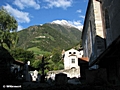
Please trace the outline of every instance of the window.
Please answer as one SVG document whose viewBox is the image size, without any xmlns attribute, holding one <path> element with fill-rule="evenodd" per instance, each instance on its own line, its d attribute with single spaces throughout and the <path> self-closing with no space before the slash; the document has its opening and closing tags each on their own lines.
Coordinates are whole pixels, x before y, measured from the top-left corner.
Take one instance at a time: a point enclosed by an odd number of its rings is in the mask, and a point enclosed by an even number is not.
<svg viewBox="0 0 120 90">
<path fill-rule="evenodd" d="M 76 52 L 73 52 L 73 54 L 76 54 Z"/>
<path fill-rule="evenodd" d="M 109 14 L 107 9 L 105 9 L 105 24 L 106 28 L 105 26 L 106 30 L 106 45 L 109 46 L 112 41 L 112 33 L 110 29 L 110 25 Z"/>
<path fill-rule="evenodd" d="M 75 59 L 71 59 L 71 63 L 75 63 Z"/>
<path fill-rule="evenodd" d="M 107 10 L 105 10 L 105 21 L 106 29 L 110 28 L 109 15 Z"/>
</svg>

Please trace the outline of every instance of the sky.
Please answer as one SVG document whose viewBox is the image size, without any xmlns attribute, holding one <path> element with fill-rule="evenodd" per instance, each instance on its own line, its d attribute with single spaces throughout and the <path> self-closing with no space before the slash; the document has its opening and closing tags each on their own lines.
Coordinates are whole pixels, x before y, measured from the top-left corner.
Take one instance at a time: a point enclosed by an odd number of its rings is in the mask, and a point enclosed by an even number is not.
<svg viewBox="0 0 120 90">
<path fill-rule="evenodd" d="M 83 27 L 84 20 L 87 6 L 88 2 L 88 0 L 1 0 L 0 3 L 0 7 L 4 7 L 12 16 L 14 16 L 18 23 L 18 31 L 29 27 L 30 26 L 37 25 L 41 25 L 47 23 L 53 22 L 53 21 L 57 20 L 61 21 L 64 20 L 77 27 Z"/>
</svg>

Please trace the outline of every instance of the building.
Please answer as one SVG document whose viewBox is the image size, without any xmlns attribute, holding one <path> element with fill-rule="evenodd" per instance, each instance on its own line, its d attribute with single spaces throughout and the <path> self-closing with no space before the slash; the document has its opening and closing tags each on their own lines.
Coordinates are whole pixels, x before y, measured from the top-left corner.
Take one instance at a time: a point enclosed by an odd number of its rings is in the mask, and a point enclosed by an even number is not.
<svg viewBox="0 0 120 90">
<path fill-rule="evenodd" d="M 32 72 L 37 69 L 38 71 L 38 68 L 35 68 L 30 65 L 30 61 L 27 61 L 26 63 L 22 61 L 17 60 L 13 60 L 15 61 L 11 64 L 11 73 L 13 74 L 14 78 L 14 79 L 19 80 L 23 80 L 25 76 L 25 70 L 26 72 L 27 77 L 26 75 L 27 81 L 33 81 L 31 79 L 35 78 L 33 76 L 32 78 L 31 72 Z"/>
<path fill-rule="evenodd" d="M 71 50 L 66 51 L 64 55 L 64 69 L 78 68 L 79 68 L 78 62 L 78 58 L 82 57 L 83 53 L 82 55 L 82 51 L 80 52 L 74 49 L 69 49 Z"/>
<path fill-rule="evenodd" d="M 80 71 L 79 60 L 82 60 L 80 59 L 83 55 L 83 51 L 82 50 L 78 51 L 74 49 L 71 49 L 67 51 L 63 50 L 62 53 L 64 61 L 64 69 L 62 70 L 53 71 L 49 71 L 47 74 L 48 74 L 48 77 L 46 78 L 50 78 L 50 77 L 54 80 L 55 79 L 55 75 L 61 73 L 67 74 L 67 77 L 72 78 L 76 77 L 77 78 L 81 77 Z"/>
<path fill-rule="evenodd" d="M 98 70 L 101 69 L 105 69 L 102 71 L 106 72 L 107 77 L 108 81 L 112 83 L 112 84 L 116 84 L 120 79 L 119 75 L 120 71 L 120 64 L 119 66 L 120 60 L 120 50 L 119 52 L 120 46 L 119 47 L 120 41 L 120 24 L 119 26 L 120 21 L 119 16 L 120 18 L 120 4 L 119 6 L 120 0 L 89 0 L 87 9 L 85 18 L 83 30 L 82 35 L 82 42 L 84 57 L 88 57 L 89 59 L 89 70 L 93 70 L 94 69 Z M 101 76 L 102 78 L 102 75 Z"/>
<path fill-rule="evenodd" d="M 7 50 L 3 47 L 0 46 L 0 85 L 4 83 L 9 83 L 13 78 L 12 77 L 11 70 L 10 72 L 11 65 L 14 61 L 14 58 L 12 57 L 8 51 L 9 50 Z"/>
<path fill-rule="evenodd" d="M 66 73 L 70 78 L 74 77 L 78 77 L 76 78 L 81 77 L 80 72 L 79 59 L 80 58 L 83 56 L 83 51 L 81 50 L 82 51 L 78 51 L 74 49 L 69 49 L 71 50 L 65 51 L 64 56 L 64 69 L 67 70 L 71 71 L 70 70 L 72 71 L 70 73 Z M 73 75 L 72 73 L 73 71 Z M 75 70 L 74 71 L 74 69 L 75 69 Z"/>
<path fill-rule="evenodd" d="M 89 59 L 89 64 L 91 64 L 105 49 L 105 37 L 103 33 L 103 26 L 104 28 L 102 20 L 101 6 L 101 3 L 99 1 L 93 0 L 89 0 L 86 14 L 84 24 L 82 35 L 82 42 L 84 57 L 88 57 Z M 99 67 L 96 65 L 92 66 L 94 67 L 90 67 L 96 69 Z"/>
</svg>

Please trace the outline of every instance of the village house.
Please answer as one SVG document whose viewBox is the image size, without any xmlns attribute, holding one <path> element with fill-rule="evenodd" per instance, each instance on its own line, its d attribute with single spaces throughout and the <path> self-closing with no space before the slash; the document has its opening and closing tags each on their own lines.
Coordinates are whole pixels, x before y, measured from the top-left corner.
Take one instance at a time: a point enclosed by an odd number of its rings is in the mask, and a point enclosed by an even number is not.
<svg viewBox="0 0 120 90">
<path fill-rule="evenodd" d="M 72 78 L 77 77 L 75 78 L 80 78 L 81 76 L 80 71 L 79 60 L 82 60 L 78 58 L 82 58 L 83 54 L 83 51 L 81 50 L 79 51 L 72 48 L 72 49 L 65 51 L 62 52 L 64 63 L 64 69 L 63 70 L 51 71 L 48 72 L 48 78 L 51 77 L 54 81 L 55 79 L 55 75 L 61 73 L 67 74 L 67 77 Z"/>
<path fill-rule="evenodd" d="M 82 55 L 82 51 L 80 52 L 74 49 L 71 49 L 67 51 L 64 53 L 64 69 L 70 69 L 75 68 L 79 68 L 78 63 L 78 58 L 81 57 L 82 57 L 83 53 Z"/>
<path fill-rule="evenodd" d="M 66 70 L 75 69 L 74 73 L 73 71 L 74 75 L 70 73 L 67 73 L 68 77 L 72 78 L 73 77 L 77 77 L 77 78 L 81 76 L 80 73 L 80 67 L 78 63 L 78 58 L 82 57 L 83 53 L 82 49 L 81 51 L 78 51 L 74 49 L 69 49 L 71 50 L 65 51 L 64 56 L 63 60 L 64 58 L 64 70 Z"/>
<path fill-rule="evenodd" d="M 108 82 L 107 81 L 113 84 L 120 84 L 120 46 L 120 18 L 119 20 L 120 14 L 120 4 L 119 6 L 120 0 L 89 0 L 85 18 L 83 30 L 82 35 L 82 42 L 84 57 L 85 57 L 89 59 L 89 70 L 85 73 L 89 73 L 87 79 L 89 79 L 88 81 L 92 83 L 98 80 L 92 80 L 95 78 L 92 76 L 97 76 L 93 74 L 95 74 L 99 75 L 99 79 L 100 78 L 102 78 L 104 82 Z M 99 74 L 98 73 L 99 70 Z"/>
</svg>

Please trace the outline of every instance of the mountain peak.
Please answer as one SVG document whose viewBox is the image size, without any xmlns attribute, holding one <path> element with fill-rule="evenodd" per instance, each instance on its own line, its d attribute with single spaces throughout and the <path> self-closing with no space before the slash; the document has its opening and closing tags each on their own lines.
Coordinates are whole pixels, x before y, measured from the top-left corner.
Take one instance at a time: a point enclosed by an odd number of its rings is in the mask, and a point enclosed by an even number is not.
<svg viewBox="0 0 120 90">
<path fill-rule="evenodd" d="M 82 29 L 82 26 L 80 25 L 81 26 L 77 25 L 78 26 L 74 25 L 75 24 L 70 21 L 64 20 L 56 20 L 54 21 L 53 21 L 49 24 L 58 24 L 64 26 L 71 27 L 69 28 L 73 27 L 76 28 L 80 30 Z"/>
<path fill-rule="evenodd" d="M 74 26 L 67 21 L 65 20 L 54 20 L 56 21 L 52 21 L 51 24 L 58 24 L 70 27 L 76 27 Z"/>
</svg>

